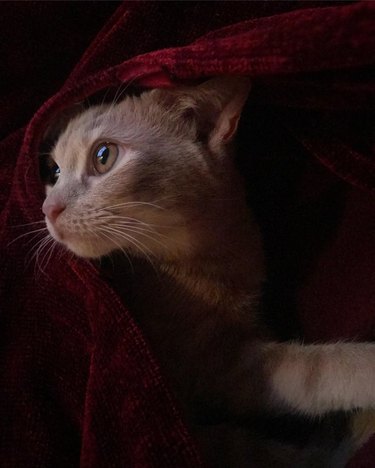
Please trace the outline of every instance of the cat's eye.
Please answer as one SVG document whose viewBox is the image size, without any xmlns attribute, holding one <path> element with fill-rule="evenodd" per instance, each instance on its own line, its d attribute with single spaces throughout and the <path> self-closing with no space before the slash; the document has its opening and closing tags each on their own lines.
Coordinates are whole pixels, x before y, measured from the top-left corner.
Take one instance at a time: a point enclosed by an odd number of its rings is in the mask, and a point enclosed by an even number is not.
<svg viewBox="0 0 375 468">
<path fill-rule="evenodd" d="M 60 175 L 60 167 L 56 164 L 55 163 L 51 170 L 51 174 L 52 182 L 55 183 L 56 183 Z"/>
<path fill-rule="evenodd" d="M 46 179 L 46 183 L 51 185 L 55 185 L 60 175 L 60 167 L 53 161 L 51 161 L 48 170 L 48 175 Z"/>
<path fill-rule="evenodd" d="M 100 174 L 102 174 L 110 170 L 114 164 L 118 156 L 119 151 L 117 145 L 113 143 L 102 143 L 95 148 L 93 156 L 93 164 L 96 171 Z"/>
<path fill-rule="evenodd" d="M 55 185 L 60 175 L 60 168 L 51 157 L 41 157 L 40 162 L 40 175 L 43 182 L 47 185 Z"/>
</svg>

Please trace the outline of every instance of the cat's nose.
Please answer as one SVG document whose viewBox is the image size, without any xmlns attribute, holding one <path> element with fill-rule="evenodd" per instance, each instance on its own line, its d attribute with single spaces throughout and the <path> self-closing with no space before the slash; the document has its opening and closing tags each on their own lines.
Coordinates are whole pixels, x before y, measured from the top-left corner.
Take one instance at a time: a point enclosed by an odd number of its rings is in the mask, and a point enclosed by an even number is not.
<svg viewBox="0 0 375 468">
<path fill-rule="evenodd" d="M 59 215 L 64 211 L 66 207 L 62 203 L 49 201 L 46 199 L 43 204 L 42 209 L 43 213 L 47 216 L 50 221 L 55 222 Z"/>
</svg>

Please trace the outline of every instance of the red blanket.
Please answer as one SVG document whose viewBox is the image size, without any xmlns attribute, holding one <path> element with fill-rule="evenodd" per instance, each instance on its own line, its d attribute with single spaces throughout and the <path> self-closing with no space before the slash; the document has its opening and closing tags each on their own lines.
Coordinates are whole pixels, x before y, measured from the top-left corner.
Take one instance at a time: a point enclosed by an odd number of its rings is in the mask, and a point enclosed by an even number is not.
<svg viewBox="0 0 375 468">
<path fill-rule="evenodd" d="M 39 180 L 37 151 L 47 121 L 67 105 L 132 79 L 139 87 L 166 86 L 221 74 L 251 75 L 254 85 L 249 179 L 251 183 L 270 261 L 271 290 L 267 300 L 275 309 L 273 324 L 282 336 L 292 335 L 297 322 L 306 340 L 329 340 L 341 338 L 374 339 L 375 311 L 375 228 L 375 162 L 370 150 L 374 142 L 373 121 L 375 86 L 370 73 L 375 61 L 375 5 L 370 2 L 150 2 L 8 3 L 1 6 L 0 180 L 0 316 L 1 320 L 0 425 L 0 465 L 6 467 L 189 467 L 202 465 L 200 455 L 145 339 L 116 292 L 101 273 L 90 264 L 74 258 L 41 258 L 39 268 L 30 252 L 39 235 L 21 237 L 31 226 L 19 226 L 42 219 L 43 186 Z M 374 467 L 375 439 L 371 440 L 351 463 L 352 467 Z M 293 304 L 293 314 L 281 304 Z"/>
</svg>

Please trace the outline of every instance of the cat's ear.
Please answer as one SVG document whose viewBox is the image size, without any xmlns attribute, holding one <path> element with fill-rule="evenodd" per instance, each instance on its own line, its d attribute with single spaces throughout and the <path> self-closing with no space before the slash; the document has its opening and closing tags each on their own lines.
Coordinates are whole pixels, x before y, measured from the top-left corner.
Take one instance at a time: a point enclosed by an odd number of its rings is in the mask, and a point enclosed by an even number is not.
<svg viewBox="0 0 375 468">
<path fill-rule="evenodd" d="M 236 133 L 239 120 L 250 90 L 250 80 L 246 77 L 223 76 L 211 79 L 195 87 L 185 87 L 169 89 L 154 89 L 148 95 L 151 101 L 156 101 L 162 107 L 168 111 L 168 117 L 173 119 L 176 128 L 182 133 L 204 142 L 215 152 L 233 140 Z"/>
<path fill-rule="evenodd" d="M 251 86 L 250 80 L 246 77 L 225 77 L 210 79 L 198 87 L 199 94 L 197 99 L 201 114 L 210 125 L 207 141 L 209 147 L 214 151 L 218 150 L 221 145 L 226 145 L 232 141 L 236 133 L 242 110 L 246 102 Z"/>
</svg>

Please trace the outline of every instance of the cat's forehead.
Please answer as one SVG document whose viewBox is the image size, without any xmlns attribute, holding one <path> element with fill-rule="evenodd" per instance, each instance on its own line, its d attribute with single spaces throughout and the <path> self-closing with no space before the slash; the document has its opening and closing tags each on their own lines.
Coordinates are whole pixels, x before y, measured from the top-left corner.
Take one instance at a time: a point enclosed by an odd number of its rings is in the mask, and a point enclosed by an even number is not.
<svg viewBox="0 0 375 468">
<path fill-rule="evenodd" d="M 59 137 L 52 152 L 53 159 L 60 165 L 75 166 L 79 165 L 81 159 L 88 155 L 92 149 L 94 145 L 102 141 L 111 141 L 136 144 L 140 141 L 145 141 L 150 134 L 147 130 L 150 125 L 150 120 L 147 118 L 148 110 L 143 107 L 141 98 L 128 98 L 117 104 L 107 104 L 91 107 L 72 119 Z"/>
<path fill-rule="evenodd" d="M 140 155 L 150 153 L 164 155 L 170 155 L 181 150 L 185 141 L 190 140 L 190 127 L 187 132 L 182 132 L 183 127 L 177 116 L 167 110 L 151 92 L 146 91 L 139 96 L 129 96 L 119 103 L 113 103 L 90 107 L 71 120 L 58 139 L 51 155 L 54 160 L 60 168 L 61 172 L 66 172 L 84 173 L 88 158 L 93 157 L 95 151 L 101 143 L 113 143 L 127 148 Z"/>
<path fill-rule="evenodd" d="M 103 116 L 106 111 L 105 106 L 92 108 L 85 111 L 71 120 L 65 129 L 59 137 L 52 151 L 52 157 L 60 166 L 71 167 L 76 167 L 83 158 L 87 155 L 95 141 L 105 133 L 106 127 L 104 123 Z"/>
</svg>

